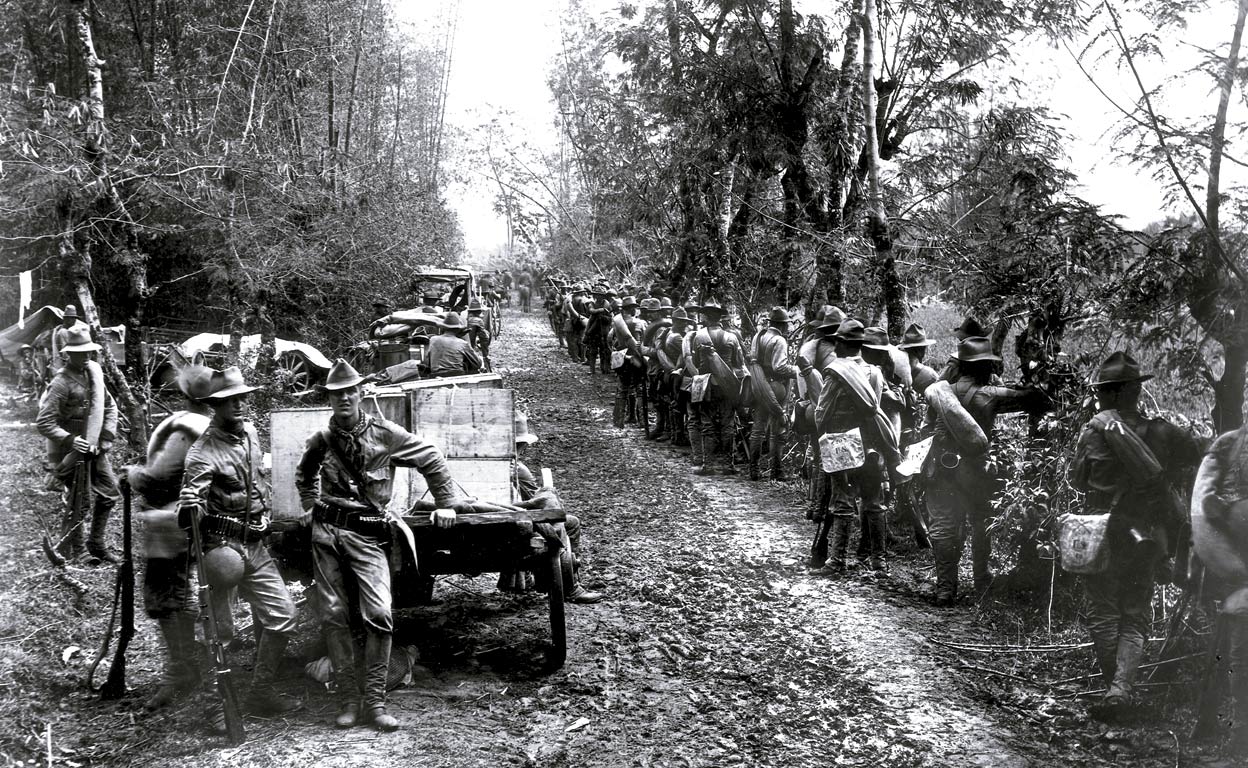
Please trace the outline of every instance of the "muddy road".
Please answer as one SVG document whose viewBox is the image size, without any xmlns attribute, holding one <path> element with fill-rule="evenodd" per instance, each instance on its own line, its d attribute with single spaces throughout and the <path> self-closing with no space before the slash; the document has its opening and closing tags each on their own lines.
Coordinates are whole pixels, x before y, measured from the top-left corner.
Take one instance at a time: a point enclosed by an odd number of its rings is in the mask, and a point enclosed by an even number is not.
<svg viewBox="0 0 1248 768">
<path fill-rule="evenodd" d="M 54 765 L 433 766 L 601 766 L 608 768 L 732 766 L 994 766 L 1134 764 L 1175 765 L 1172 741 L 1163 731 L 1118 747 L 1088 723 L 1079 705 L 1029 694 L 1008 705 L 984 693 L 982 674 L 959 667 L 962 659 L 932 640 L 1000 641 L 978 625 L 973 608 L 937 612 L 919 598 L 925 555 L 916 555 L 887 581 L 831 580 L 804 569 L 811 525 L 803 519 L 801 483 L 751 483 L 739 477 L 693 478 L 683 452 L 609 425 L 614 379 L 571 364 L 557 347 L 543 316 L 507 312 L 503 334 L 494 346 L 495 361 L 541 439 L 530 464 L 552 468 L 564 504 L 584 520 L 584 580 L 608 594 L 599 605 L 568 605 L 569 654 L 565 667 L 551 673 L 539 663 L 547 629 L 544 597 L 500 595 L 490 576 L 444 578 L 437 587 L 444 604 L 399 614 L 396 643 L 414 646 L 421 656 L 410 684 L 390 694 L 403 730 L 383 736 L 365 728 L 333 730 L 334 700 L 302 674 L 303 664 L 321 654 L 313 617 L 302 616 L 301 641 L 292 648 L 282 684 L 307 695 L 307 708 L 283 721 L 248 720 L 249 742 L 228 750 L 198 730 L 201 706 L 195 701 L 152 716 L 140 704 L 155 686 L 158 660 L 155 625 L 142 618 L 131 656 L 131 695 L 117 703 L 100 703 L 80 688 L 83 671 L 104 627 L 111 596 L 111 573 L 82 569 L 89 591 L 79 598 L 41 562 L 32 507 L 51 508 L 53 497 L 36 491 L 38 439 L 18 428 L 5 429 L 4 508 L 17 522 L 0 534 L 5 607 L 0 610 L 0 715 L 13 715 L 0 745 L 11 760 L 47 762 L 46 725 L 51 724 Z M 62 662 L 62 651 L 72 644 L 87 650 Z"/>
</svg>

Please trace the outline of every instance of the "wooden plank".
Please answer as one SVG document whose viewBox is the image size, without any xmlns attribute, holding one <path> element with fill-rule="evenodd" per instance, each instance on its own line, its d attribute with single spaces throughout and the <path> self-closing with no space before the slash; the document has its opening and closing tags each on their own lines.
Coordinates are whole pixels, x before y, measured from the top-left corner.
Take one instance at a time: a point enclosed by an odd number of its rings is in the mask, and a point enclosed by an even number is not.
<svg viewBox="0 0 1248 768">
<path fill-rule="evenodd" d="M 442 377 L 416 380 L 389 385 L 377 385 L 371 388 L 374 392 L 387 394 L 402 393 L 429 389 L 448 388 L 475 389 L 501 389 L 503 385 L 501 377 L 498 373 L 483 373 L 452 377 Z"/>
<path fill-rule="evenodd" d="M 327 426 L 332 410 L 326 408 L 284 409 L 273 410 L 270 414 L 270 441 L 272 458 L 271 489 L 272 519 L 277 520 L 301 515 L 302 510 L 295 484 L 295 471 L 298 463 L 302 457 L 306 442 L 311 435 Z"/>
<path fill-rule="evenodd" d="M 441 448 L 447 458 L 476 458 L 509 459 L 515 457 L 514 408 L 514 392 L 503 389 L 441 389 L 416 390 L 410 393 L 412 431 Z"/>
<path fill-rule="evenodd" d="M 489 501 L 508 503 L 512 502 L 512 464 L 511 460 L 489 459 L 448 459 L 448 465 L 452 476 L 461 488 L 460 492 L 468 496 Z M 428 488 L 423 476 L 417 471 L 403 467 L 396 467 L 392 494 L 389 509 L 401 514 L 406 513 L 420 499 L 426 496 Z"/>
</svg>

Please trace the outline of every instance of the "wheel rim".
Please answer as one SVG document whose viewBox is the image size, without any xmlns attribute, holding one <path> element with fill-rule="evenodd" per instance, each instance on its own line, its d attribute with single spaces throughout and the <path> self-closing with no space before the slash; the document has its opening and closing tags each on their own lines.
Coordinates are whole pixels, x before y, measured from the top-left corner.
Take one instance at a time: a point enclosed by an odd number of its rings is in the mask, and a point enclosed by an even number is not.
<svg viewBox="0 0 1248 768">
<path fill-rule="evenodd" d="M 303 391 L 307 389 L 311 380 L 310 367 L 305 359 L 301 356 L 291 354 L 282 356 L 278 361 L 278 366 L 282 371 L 287 391 Z"/>
</svg>

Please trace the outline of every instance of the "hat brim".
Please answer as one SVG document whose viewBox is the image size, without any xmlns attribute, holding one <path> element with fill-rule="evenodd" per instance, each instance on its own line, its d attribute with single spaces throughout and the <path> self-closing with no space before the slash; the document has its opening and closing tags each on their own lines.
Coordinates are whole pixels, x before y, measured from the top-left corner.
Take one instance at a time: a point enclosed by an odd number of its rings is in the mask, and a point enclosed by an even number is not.
<svg viewBox="0 0 1248 768">
<path fill-rule="evenodd" d="M 519 444 L 526 444 L 524 445 L 533 444 L 539 442 L 539 437 L 531 433 L 526 435 L 519 435 L 515 438 L 515 442 Z"/>
<path fill-rule="evenodd" d="M 244 394 L 248 394 L 255 391 L 260 388 L 250 385 L 243 384 L 227 388 L 219 392 L 215 392 L 203 398 L 204 401 L 211 402 L 224 400 L 233 397 Z"/>
<path fill-rule="evenodd" d="M 67 346 L 62 348 L 61 351 L 66 353 L 73 352 L 83 352 L 98 351 L 102 350 L 102 346 L 94 342 L 89 342 L 89 343 Z"/>
<path fill-rule="evenodd" d="M 362 376 L 342 382 L 319 384 L 313 388 L 317 391 L 323 393 L 338 391 L 354 388 L 366 383 L 366 378 Z"/>
<path fill-rule="evenodd" d="M 926 341 L 905 343 L 897 345 L 897 348 L 903 350 L 915 348 L 924 348 L 932 346 L 937 342 L 933 340 L 924 340 Z"/>
<path fill-rule="evenodd" d="M 863 347 L 867 349 L 871 349 L 883 351 L 888 351 L 891 347 L 891 345 L 887 345 L 869 344 L 864 342 Z"/>
<path fill-rule="evenodd" d="M 1141 374 L 1140 376 L 1129 378 L 1102 380 L 1096 380 L 1091 382 L 1091 386 L 1101 386 L 1111 384 L 1121 384 L 1147 381 L 1155 378 L 1155 374 Z"/>
<path fill-rule="evenodd" d="M 977 362 L 984 361 L 1001 362 L 1002 358 L 1000 356 L 990 353 L 983 353 L 979 354 L 973 355 L 964 358 L 959 356 L 954 358 L 960 362 Z"/>
</svg>

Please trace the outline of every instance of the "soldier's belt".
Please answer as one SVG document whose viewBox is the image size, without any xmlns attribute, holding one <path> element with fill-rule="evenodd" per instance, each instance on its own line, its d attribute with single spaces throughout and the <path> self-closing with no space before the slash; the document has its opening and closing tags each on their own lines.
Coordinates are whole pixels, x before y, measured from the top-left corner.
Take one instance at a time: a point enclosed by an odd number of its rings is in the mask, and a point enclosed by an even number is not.
<svg viewBox="0 0 1248 768">
<path fill-rule="evenodd" d="M 203 517 L 200 523 L 200 531 L 207 536 L 216 536 L 241 542 L 246 544 L 261 541 L 267 533 L 267 529 L 258 529 L 247 525 L 240 520 L 224 516 L 208 514 Z"/>
<path fill-rule="evenodd" d="M 312 514 L 314 520 L 325 525 L 332 525 L 350 530 L 356 533 L 376 538 L 388 538 L 390 533 L 389 526 L 389 520 L 383 515 L 372 513 L 362 513 L 358 511 L 335 506 L 324 502 L 321 502 L 314 506 Z"/>
</svg>

